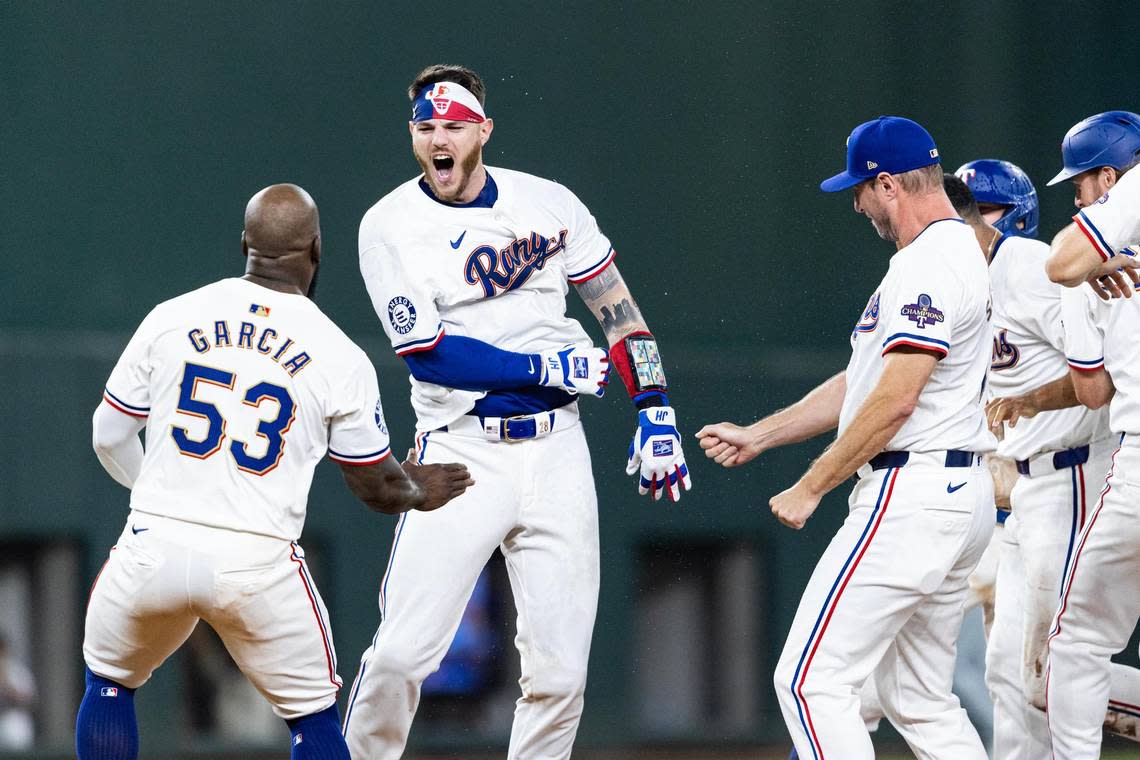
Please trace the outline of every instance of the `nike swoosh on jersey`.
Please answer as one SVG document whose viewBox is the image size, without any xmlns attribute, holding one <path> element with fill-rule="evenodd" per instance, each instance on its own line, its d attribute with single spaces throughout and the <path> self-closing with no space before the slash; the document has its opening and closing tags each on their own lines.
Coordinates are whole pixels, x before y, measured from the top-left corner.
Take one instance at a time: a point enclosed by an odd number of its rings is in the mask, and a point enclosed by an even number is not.
<svg viewBox="0 0 1140 760">
<path fill-rule="evenodd" d="M 132 533 L 136 535 L 142 532 L 149 530 L 149 528 L 137 528 L 132 525 L 131 527 Z"/>
<path fill-rule="evenodd" d="M 462 242 L 466 233 L 465 229 L 462 234 L 454 241 L 450 241 L 450 244 L 453 249 L 458 249 Z"/>
<path fill-rule="evenodd" d="M 947 493 L 953 493 L 965 486 L 967 484 L 967 480 L 953 487 L 949 482 L 947 488 Z"/>
</svg>

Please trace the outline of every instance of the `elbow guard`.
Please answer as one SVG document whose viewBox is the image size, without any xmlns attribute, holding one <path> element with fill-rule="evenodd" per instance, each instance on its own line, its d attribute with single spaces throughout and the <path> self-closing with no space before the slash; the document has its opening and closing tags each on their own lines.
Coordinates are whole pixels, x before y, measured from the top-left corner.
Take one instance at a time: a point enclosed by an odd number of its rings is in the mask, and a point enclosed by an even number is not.
<svg viewBox="0 0 1140 760">
<path fill-rule="evenodd" d="M 667 385 L 662 363 L 655 338 L 651 333 L 644 331 L 637 331 L 626 336 L 610 347 L 610 366 L 619 374 L 636 406 L 640 409 L 658 406 L 668 406 Z"/>
</svg>

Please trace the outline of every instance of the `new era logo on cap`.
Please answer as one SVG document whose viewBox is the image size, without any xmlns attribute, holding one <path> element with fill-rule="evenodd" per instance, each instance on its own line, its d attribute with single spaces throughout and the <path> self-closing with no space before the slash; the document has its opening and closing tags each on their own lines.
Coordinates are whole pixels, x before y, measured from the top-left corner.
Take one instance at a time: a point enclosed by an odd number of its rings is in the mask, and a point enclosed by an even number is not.
<svg viewBox="0 0 1140 760">
<path fill-rule="evenodd" d="M 882 116 L 857 126 L 852 132 L 847 142 L 847 170 L 821 182 L 820 187 L 826 192 L 833 192 L 850 188 L 881 173 L 898 174 L 939 163 L 939 153 L 930 134 L 918 123 L 904 117 Z"/>
</svg>

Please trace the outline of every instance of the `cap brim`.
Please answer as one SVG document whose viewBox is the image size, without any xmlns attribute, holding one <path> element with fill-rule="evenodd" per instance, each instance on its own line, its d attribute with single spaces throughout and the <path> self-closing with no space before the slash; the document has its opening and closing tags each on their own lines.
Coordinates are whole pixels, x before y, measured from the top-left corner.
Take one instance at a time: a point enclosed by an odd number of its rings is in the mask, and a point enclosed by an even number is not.
<svg viewBox="0 0 1140 760">
<path fill-rule="evenodd" d="M 1078 170 L 1071 170 L 1068 168 L 1063 168 L 1056 176 L 1046 183 L 1046 186 L 1052 186 L 1069 179 L 1082 172 Z"/>
<path fill-rule="evenodd" d="M 848 189 L 858 184 L 867 178 L 855 176 L 846 171 L 844 171 L 825 180 L 820 183 L 820 189 L 825 192 L 836 192 Z"/>
</svg>

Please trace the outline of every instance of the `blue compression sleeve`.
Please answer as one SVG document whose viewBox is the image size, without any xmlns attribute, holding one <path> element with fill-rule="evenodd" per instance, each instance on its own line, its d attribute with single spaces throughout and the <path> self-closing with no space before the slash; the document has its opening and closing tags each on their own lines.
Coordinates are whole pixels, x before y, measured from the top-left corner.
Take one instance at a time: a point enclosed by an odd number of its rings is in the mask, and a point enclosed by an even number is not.
<svg viewBox="0 0 1140 760">
<path fill-rule="evenodd" d="M 404 356 L 412 375 L 418 380 L 463 390 L 480 391 L 506 390 L 538 386 L 541 378 L 541 365 L 538 355 L 506 351 L 479 340 L 462 336 L 445 334 L 431 350 L 411 353 Z"/>
</svg>

